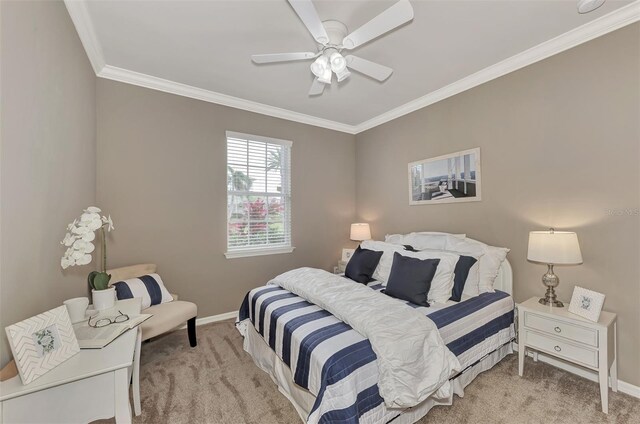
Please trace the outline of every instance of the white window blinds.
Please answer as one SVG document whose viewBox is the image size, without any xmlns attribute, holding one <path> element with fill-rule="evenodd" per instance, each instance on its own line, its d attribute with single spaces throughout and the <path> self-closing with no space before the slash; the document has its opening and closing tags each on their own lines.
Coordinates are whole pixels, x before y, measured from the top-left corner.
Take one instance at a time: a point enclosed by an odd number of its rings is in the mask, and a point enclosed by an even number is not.
<svg viewBox="0 0 640 424">
<path fill-rule="evenodd" d="M 291 251 L 291 199 L 290 176 L 290 158 L 291 142 L 287 141 L 231 132 L 227 132 L 227 257 L 242 256 L 253 254 L 282 253 Z"/>
</svg>

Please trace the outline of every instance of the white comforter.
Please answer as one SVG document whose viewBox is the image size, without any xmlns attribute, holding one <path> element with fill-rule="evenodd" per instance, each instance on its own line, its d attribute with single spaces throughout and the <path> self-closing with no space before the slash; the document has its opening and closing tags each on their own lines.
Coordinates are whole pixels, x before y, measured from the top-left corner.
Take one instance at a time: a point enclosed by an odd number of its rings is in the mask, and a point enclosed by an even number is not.
<svg viewBox="0 0 640 424">
<path fill-rule="evenodd" d="M 384 400 L 387 407 L 395 408 L 413 407 L 432 395 L 438 398 L 450 396 L 451 389 L 449 378 L 461 368 L 456 357 L 445 345 L 434 323 L 423 314 L 405 304 L 362 285 L 322 270 L 310 268 L 300 268 L 281 274 L 268 283 L 277 285 L 323 308 L 369 339 L 377 358 L 380 378 L 378 383 L 380 395 Z"/>
</svg>

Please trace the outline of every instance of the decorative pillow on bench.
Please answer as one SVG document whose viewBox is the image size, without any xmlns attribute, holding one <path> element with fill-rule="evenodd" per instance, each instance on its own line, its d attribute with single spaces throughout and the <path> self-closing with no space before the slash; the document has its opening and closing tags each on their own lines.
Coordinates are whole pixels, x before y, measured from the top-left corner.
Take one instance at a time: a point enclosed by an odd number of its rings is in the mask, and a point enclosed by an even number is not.
<svg viewBox="0 0 640 424">
<path fill-rule="evenodd" d="M 171 295 L 165 287 L 159 275 L 157 274 L 151 274 L 112 283 L 116 290 L 118 300 L 134 298 L 142 298 L 142 310 L 151 306 L 172 301 L 174 300 Z"/>
</svg>

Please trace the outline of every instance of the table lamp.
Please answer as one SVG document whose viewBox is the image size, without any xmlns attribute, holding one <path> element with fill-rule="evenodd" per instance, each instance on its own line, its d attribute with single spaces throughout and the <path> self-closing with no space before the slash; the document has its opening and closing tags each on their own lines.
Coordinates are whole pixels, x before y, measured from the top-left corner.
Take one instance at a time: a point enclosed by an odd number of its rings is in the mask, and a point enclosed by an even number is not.
<svg viewBox="0 0 640 424">
<path fill-rule="evenodd" d="M 552 228 L 547 231 L 534 231 L 529 233 L 528 252 L 527 258 L 529 261 L 547 264 L 548 268 L 547 273 L 543 275 L 542 282 L 547 288 L 545 297 L 540 299 L 538 303 L 560 307 L 564 307 L 563 303 L 557 300 L 554 288 L 559 285 L 559 277 L 554 274 L 553 265 L 575 265 L 583 263 L 577 236 L 575 232 L 556 231 Z"/>
<path fill-rule="evenodd" d="M 350 239 L 355 241 L 359 241 L 370 240 L 371 236 L 370 227 L 368 223 L 352 223 L 350 231 Z"/>
</svg>

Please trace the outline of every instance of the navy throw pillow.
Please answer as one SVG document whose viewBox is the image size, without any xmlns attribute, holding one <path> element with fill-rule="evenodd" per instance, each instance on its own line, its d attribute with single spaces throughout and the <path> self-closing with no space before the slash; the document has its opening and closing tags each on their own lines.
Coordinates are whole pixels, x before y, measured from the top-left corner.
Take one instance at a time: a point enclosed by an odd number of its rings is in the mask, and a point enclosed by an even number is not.
<svg viewBox="0 0 640 424">
<path fill-rule="evenodd" d="M 421 259 L 403 256 L 395 251 L 392 267 L 385 291 L 385 294 L 400 299 L 405 300 L 420 306 L 430 306 L 427 300 L 427 296 L 438 265 L 441 259 Z"/>
<path fill-rule="evenodd" d="M 357 282 L 365 284 L 372 281 L 372 276 L 378 264 L 383 253 L 382 251 L 375 251 L 367 249 L 362 249 L 359 245 L 347 264 L 345 271 L 345 276 Z"/>
<path fill-rule="evenodd" d="M 469 256 L 460 256 L 455 268 L 454 273 L 454 285 L 452 291 L 452 295 L 450 298 L 450 300 L 458 302 L 460 301 L 464 289 L 465 283 L 469 273 L 470 269 L 477 261 L 477 259 Z"/>
</svg>

